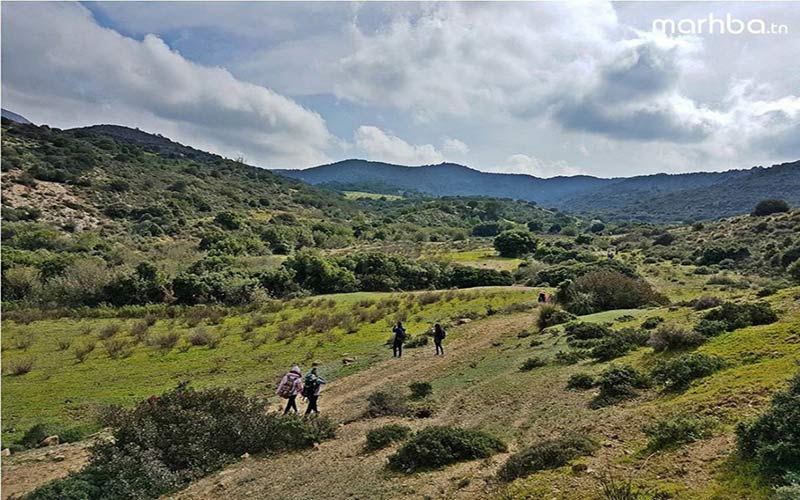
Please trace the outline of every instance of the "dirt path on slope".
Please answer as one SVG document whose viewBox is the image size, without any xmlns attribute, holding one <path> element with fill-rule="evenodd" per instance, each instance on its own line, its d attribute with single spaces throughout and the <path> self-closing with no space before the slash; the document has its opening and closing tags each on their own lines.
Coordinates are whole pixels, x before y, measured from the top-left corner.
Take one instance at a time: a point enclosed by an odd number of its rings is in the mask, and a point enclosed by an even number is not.
<svg viewBox="0 0 800 500">
<path fill-rule="evenodd" d="M 63 477 L 82 468 L 88 461 L 90 444 L 87 442 L 66 444 L 27 451 L 2 458 L 2 496 L 3 500 L 18 498 L 47 482 Z"/>
<path fill-rule="evenodd" d="M 458 486 L 461 492 L 478 497 L 484 491 L 485 483 L 481 478 L 495 469 L 503 460 L 503 456 L 455 465 L 435 474 L 398 475 L 385 472 L 383 468 L 391 451 L 387 450 L 367 454 L 363 452 L 365 434 L 369 429 L 391 422 L 400 422 L 416 429 L 439 423 L 450 414 L 444 410 L 432 418 L 418 420 L 385 418 L 368 420 L 357 420 L 366 408 L 366 397 L 375 390 L 391 387 L 404 391 L 409 383 L 416 380 L 432 380 L 455 367 L 469 363 L 495 343 L 533 325 L 536 316 L 532 314 L 518 314 L 509 316 L 498 316 L 460 326 L 448 339 L 457 337 L 445 345 L 446 356 L 434 357 L 432 347 L 406 349 L 402 359 L 387 359 L 362 372 L 337 380 L 326 386 L 320 404 L 321 410 L 342 424 L 335 439 L 325 442 L 314 449 L 266 458 L 249 458 L 205 479 L 170 497 L 176 500 L 225 498 L 232 499 L 367 499 L 390 498 L 441 498 Z"/>
</svg>

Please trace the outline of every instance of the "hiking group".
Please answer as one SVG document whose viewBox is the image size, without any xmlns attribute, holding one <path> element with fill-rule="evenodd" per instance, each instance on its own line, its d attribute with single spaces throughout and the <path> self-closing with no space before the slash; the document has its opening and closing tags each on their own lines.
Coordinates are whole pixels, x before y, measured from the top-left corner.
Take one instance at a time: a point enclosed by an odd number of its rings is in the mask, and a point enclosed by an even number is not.
<svg viewBox="0 0 800 500">
<path fill-rule="evenodd" d="M 300 366 L 294 365 L 282 378 L 276 391 L 277 395 L 288 400 L 283 414 L 287 414 L 291 411 L 299 412 L 297 405 L 297 396 L 303 396 L 308 402 L 305 413 L 306 417 L 313 412 L 319 414 L 317 406 L 322 385 L 328 382 L 317 373 L 316 362 L 310 372 L 303 378 Z M 392 342 L 393 358 L 401 358 L 403 345 L 407 338 L 406 330 L 399 320 L 392 329 L 393 335 Z M 433 338 L 435 346 L 435 355 L 445 355 L 442 343 L 447 333 L 440 324 L 436 323 L 433 329 Z"/>
</svg>

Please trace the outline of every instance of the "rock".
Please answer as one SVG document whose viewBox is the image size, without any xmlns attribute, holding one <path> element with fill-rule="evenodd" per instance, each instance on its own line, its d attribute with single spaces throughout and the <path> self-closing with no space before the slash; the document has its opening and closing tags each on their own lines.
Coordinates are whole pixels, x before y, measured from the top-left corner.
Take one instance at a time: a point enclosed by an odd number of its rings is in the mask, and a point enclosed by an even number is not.
<svg viewBox="0 0 800 500">
<path fill-rule="evenodd" d="M 1 453 L 0 451 L 0 456 L 6 457 L 11 455 L 11 452 L 9 448 L 5 448 L 1 450 L 3 451 Z"/>
<path fill-rule="evenodd" d="M 467 324 L 471 322 L 472 320 L 469 318 L 461 318 L 457 320 L 458 325 L 459 324 Z"/>
<path fill-rule="evenodd" d="M 586 472 L 588 469 L 588 465 L 584 463 L 577 463 L 572 466 L 572 471 L 576 473 Z"/>
<path fill-rule="evenodd" d="M 250 456 L 250 454 L 246 452 L 239 457 L 242 459 L 248 459 Z"/>
<path fill-rule="evenodd" d="M 40 447 L 55 446 L 59 444 L 59 436 L 55 435 L 53 435 L 45 438 L 40 441 L 38 445 Z"/>
<path fill-rule="evenodd" d="M 54 454 L 51 458 L 53 461 L 60 462 L 64 461 L 67 458 L 63 455 L 59 454 L 55 455 Z"/>
<path fill-rule="evenodd" d="M 355 357 L 346 357 L 342 359 L 342 364 L 344 365 L 348 365 L 353 363 L 357 360 L 356 359 Z"/>
</svg>

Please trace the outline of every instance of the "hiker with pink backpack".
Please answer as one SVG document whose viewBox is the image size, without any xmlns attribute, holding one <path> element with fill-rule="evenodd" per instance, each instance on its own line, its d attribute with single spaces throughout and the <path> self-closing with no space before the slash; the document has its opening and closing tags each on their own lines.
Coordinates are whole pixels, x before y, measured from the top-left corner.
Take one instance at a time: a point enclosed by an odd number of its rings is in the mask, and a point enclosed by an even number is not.
<svg viewBox="0 0 800 500">
<path fill-rule="evenodd" d="M 289 414 L 290 409 L 293 409 L 296 414 L 298 411 L 296 400 L 297 396 L 303 392 L 303 387 L 302 374 L 299 366 L 293 365 L 289 372 L 284 375 L 280 382 L 276 391 L 277 395 L 287 400 L 287 404 L 283 415 Z"/>
</svg>

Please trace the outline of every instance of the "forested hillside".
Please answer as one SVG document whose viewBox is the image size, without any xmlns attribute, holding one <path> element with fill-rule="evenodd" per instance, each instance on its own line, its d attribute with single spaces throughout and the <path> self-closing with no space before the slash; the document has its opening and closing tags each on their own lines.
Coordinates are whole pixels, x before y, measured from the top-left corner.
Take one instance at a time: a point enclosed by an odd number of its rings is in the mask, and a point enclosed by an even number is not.
<svg viewBox="0 0 800 500">
<path fill-rule="evenodd" d="M 800 203 L 800 162 L 788 163 L 767 168 L 757 168 L 712 173 L 660 174 L 627 178 L 603 179 L 587 176 L 559 177 L 543 179 L 527 175 L 480 172 L 461 165 L 447 164 L 409 167 L 359 160 L 348 160 L 305 170 L 282 170 L 279 174 L 319 185 L 325 185 L 341 189 L 357 189 L 381 193 L 416 192 L 439 196 L 480 194 L 532 201 L 544 206 L 557 208 L 565 212 L 617 221 L 638 220 L 653 222 L 680 222 L 717 219 L 746 213 L 761 199 L 773 197 L 781 198 L 796 206 Z"/>
</svg>

